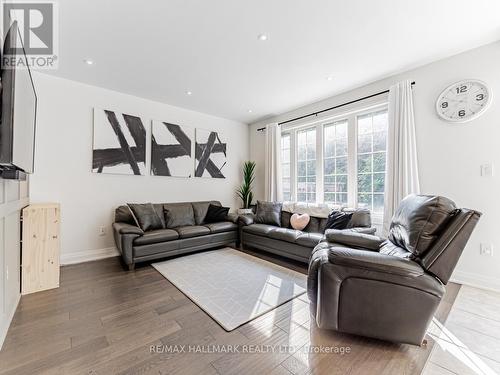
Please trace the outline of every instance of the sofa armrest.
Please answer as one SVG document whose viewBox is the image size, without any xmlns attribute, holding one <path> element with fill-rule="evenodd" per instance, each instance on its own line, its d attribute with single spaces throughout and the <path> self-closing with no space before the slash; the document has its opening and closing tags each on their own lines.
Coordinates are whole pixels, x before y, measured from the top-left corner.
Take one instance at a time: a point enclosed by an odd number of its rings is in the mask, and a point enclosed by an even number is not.
<svg viewBox="0 0 500 375">
<path fill-rule="evenodd" d="M 139 227 L 127 223 L 121 222 L 117 222 L 113 223 L 113 229 L 120 234 L 133 234 L 142 235 L 145 233 Z"/>
<path fill-rule="evenodd" d="M 121 222 L 114 222 L 113 225 L 113 233 L 116 246 L 120 252 L 124 261 L 128 265 L 134 264 L 133 253 L 133 242 L 136 238 L 141 236 L 144 232 L 136 226 L 129 224 Z"/>
<path fill-rule="evenodd" d="M 373 250 L 378 250 L 384 241 L 384 240 L 376 236 L 368 234 L 361 233 L 356 231 L 344 230 L 329 229 L 325 231 L 325 235 L 328 242 L 337 243 L 348 246 L 358 248 Z"/>
<path fill-rule="evenodd" d="M 425 272 L 421 266 L 417 263 L 408 259 L 383 254 L 376 252 L 344 248 L 331 247 L 328 252 L 328 259 L 330 263 L 340 266 L 384 273 L 395 275 L 410 277 L 416 277 L 424 275 Z"/>
<path fill-rule="evenodd" d="M 243 215 L 239 215 L 238 220 L 240 226 L 247 226 L 253 224 L 255 216 L 252 214 L 247 214 Z"/>
</svg>

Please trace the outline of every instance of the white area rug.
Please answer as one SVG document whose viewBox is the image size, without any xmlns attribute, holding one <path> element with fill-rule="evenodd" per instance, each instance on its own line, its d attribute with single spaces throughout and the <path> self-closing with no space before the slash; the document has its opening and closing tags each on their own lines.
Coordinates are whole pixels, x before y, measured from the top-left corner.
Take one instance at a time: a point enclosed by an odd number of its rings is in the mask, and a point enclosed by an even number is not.
<svg viewBox="0 0 500 375">
<path fill-rule="evenodd" d="M 223 327 L 226 331 L 230 331 L 292 299 L 303 294 L 306 289 L 306 275 L 274 264 L 230 248 L 225 248 L 218 250 L 199 253 L 157 263 L 153 265 L 159 272 L 195 303 Z"/>
</svg>

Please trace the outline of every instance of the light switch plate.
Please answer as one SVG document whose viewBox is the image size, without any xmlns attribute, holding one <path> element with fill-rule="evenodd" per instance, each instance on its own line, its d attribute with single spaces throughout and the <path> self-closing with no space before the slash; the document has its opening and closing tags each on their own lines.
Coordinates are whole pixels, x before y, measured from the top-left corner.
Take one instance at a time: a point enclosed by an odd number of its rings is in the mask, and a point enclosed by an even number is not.
<svg viewBox="0 0 500 375">
<path fill-rule="evenodd" d="M 484 177 L 489 177 L 493 176 L 494 172 L 493 166 L 491 163 L 481 164 L 481 176 Z"/>
<path fill-rule="evenodd" d="M 492 244 L 488 243 L 481 243 L 480 246 L 480 254 L 484 256 L 493 256 L 493 248 Z"/>
</svg>

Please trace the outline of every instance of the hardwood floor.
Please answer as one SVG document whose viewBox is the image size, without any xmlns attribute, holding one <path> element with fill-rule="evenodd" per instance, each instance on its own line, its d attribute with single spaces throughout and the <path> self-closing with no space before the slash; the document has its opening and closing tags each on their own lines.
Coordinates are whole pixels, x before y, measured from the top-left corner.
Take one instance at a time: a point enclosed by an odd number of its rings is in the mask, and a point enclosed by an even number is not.
<svg viewBox="0 0 500 375">
<path fill-rule="evenodd" d="M 466 286 L 463 286 L 460 290 L 452 310 L 445 324 L 437 327 L 430 333 L 437 342 L 424 371 L 424 375 L 469 374 L 492 375 L 500 373 L 500 293 L 492 292 Z"/>
<path fill-rule="evenodd" d="M 420 374 L 435 343 L 431 335 L 426 347 L 393 344 L 318 329 L 310 322 L 307 297 L 303 295 L 231 332 L 225 331 L 159 273 L 149 265 L 138 266 L 135 271 L 124 271 L 117 257 L 104 260 L 62 267 L 60 288 L 22 297 L 0 355 L 0 374 L 248 374 L 387 374 Z M 459 290 L 459 285 L 450 284 L 436 317 L 443 324 Z M 277 259 L 267 255 L 246 251 L 260 257 L 305 273 L 305 266 Z M 314 353 L 306 349 L 328 347 L 332 350 L 349 350 L 349 353 Z M 229 348 L 238 348 L 239 352 L 231 353 Z M 252 352 L 243 352 L 243 347 Z"/>
</svg>

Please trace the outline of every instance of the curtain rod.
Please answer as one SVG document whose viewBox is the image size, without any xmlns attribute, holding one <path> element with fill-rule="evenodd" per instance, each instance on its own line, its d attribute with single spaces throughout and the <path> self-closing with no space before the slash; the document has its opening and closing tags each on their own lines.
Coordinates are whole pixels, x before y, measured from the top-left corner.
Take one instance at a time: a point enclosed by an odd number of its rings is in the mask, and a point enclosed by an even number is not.
<svg viewBox="0 0 500 375">
<path fill-rule="evenodd" d="M 301 116 L 288 120 L 278 123 L 278 125 L 281 125 L 312 116 L 316 116 L 319 114 L 339 108 L 345 106 L 361 101 L 377 96 L 384 94 L 389 93 L 390 90 L 385 90 L 380 92 L 373 94 L 354 100 L 322 110 Z M 257 131 L 261 131 L 265 130 L 265 127 L 261 128 L 258 128 Z M 411 84 L 412 86 L 416 84 L 414 80 Z"/>
</svg>

